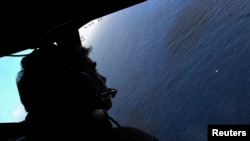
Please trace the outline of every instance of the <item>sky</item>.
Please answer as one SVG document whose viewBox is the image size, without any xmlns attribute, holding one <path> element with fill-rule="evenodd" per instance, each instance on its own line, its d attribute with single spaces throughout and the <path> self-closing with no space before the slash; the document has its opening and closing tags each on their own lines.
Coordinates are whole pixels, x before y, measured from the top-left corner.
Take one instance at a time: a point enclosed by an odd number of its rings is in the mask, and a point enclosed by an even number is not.
<svg viewBox="0 0 250 141">
<path fill-rule="evenodd" d="M 19 70 L 20 72 L 20 62 L 22 58 L 23 57 L 4 57 L 0 58 L 0 123 L 11 122 L 18 122 L 24 120 L 27 114 L 23 106 L 20 101 L 16 84 L 16 77 Z M 87 42 L 87 38 L 89 38 L 96 24 L 103 20 L 102 18 L 98 18 L 84 25 L 83 27 L 79 29 L 79 36 L 81 37 L 81 41 L 83 46 L 89 47 L 91 45 Z M 27 54 L 31 52 L 33 50 L 26 50 L 21 52 L 15 53 L 18 54 Z"/>
<path fill-rule="evenodd" d="M 0 58 L 0 123 L 5 122 L 16 122 L 24 120 L 26 113 L 22 104 L 21 104 L 17 89 L 16 82 L 16 77 L 19 70 L 20 72 L 20 63 L 21 57 L 4 57 Z M 27 50 L 20 52 L 16 54 L 26 54 L 31 52 L 33 50 Z"/>
</svg>

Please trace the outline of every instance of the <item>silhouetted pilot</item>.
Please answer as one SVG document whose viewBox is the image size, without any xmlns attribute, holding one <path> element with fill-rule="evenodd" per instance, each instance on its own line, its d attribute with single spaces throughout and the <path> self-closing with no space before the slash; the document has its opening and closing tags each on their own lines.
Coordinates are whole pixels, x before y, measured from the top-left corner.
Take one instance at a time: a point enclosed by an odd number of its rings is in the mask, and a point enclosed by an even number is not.
<svg viewBox="0 0 250 141">
<path fill-rule="evenodd" d="M 18 141 L 48 141 L 67 140 L 72 141 L 77 140 L 100 141 L 98 140 L 121 141 L 159 141 L 156 138 L 139 129 L 131 127 L 124 127 L 112 128 L 112 124 L 109 122 L 108 115 L 100 116 L 95 116 L 95 109 L 103 109 L 108 110 L 112 105 L 111 100 L 109 99 L 100 102 L 100 97 L 96 97 L 101 93 L 111 90 L 106 85 L 106 78 L 99 74 L 96 68 L 96 63 L 89 58 L 90 49 L 81 46 L 74 41 L 77 34 L 72 34 L 71 30 L 59 27 L 52 30 L 43 38 L 39 44 L 39 49 L 34 50 L 32 53 L 24 57 L 21 61 L 21 70 L 18 74 L 17 81 L 17 85 L 21 101 L 28 113 L 24 122 L 24 129 L 25 136 L 18 139 Z"/>
<path fill-rule="evenodd" d="M 67 40 L 64 38 L 53 44 L 48 44 L 39 48 L 23 58 L 21 61 L 21 66 L 22 68 L 17 77 L 17 84 L 21 101 L 25 108 L 28 114 L 25 120 L 27 124 L 27 134 L 25 138 L 26 141 L 65 140 L 79 140 L 94 139 L 98 137 L 102 137 L 105 131 L 100 132 L 93 128 L 88 115 L 93 109 L 98 108 L 95 95 L 108 90 L 105 83 L 106 79 L 96 71 L 96 63 L 94 62 L 88 57 L 90 50 Z M 111 128 L 111 124 L 107 123 L 107 128 Z"/>
</svg>

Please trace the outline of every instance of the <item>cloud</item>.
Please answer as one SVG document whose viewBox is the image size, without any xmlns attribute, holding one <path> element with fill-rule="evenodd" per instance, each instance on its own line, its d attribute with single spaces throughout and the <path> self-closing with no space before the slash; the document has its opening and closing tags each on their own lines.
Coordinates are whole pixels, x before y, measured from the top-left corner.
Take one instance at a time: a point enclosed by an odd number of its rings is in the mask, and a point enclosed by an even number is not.
<svg viewBox="0 0 250 141">
<path fill-rule="evenodd" d="M 11 112 L 12 120 L 13 122 L 17 122 L 22 121 L 24 120 L 27 114 L 27 113 L 24 108 L 23 105 L 19 105 Z"/>
</svg>

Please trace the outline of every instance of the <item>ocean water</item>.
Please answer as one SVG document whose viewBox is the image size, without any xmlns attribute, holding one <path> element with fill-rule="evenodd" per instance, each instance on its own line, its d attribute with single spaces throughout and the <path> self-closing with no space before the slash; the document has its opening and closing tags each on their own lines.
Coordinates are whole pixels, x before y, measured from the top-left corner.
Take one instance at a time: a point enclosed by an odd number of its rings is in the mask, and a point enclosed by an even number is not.
<svg viewBox="0 0 250 141">
<path fill-rule="evenodd" d="M 207 141 L 207 124 L 250 124 L 250 81 L 250 0 L 244 0 L 155 0 L 148 0 L 148 1 L 112 14 L 105 16 L 101 22 L 96 26 L 88 40 L 89 44 L 93 45 L 93 50 L 91 55 L 92 59 L 96 61 L 99 72 L 106 76 L 108 86 L 113 87 L 118 89 L 118 94 L 113 100 L 113 107 L 108 113 L 122 125 L 138 127 L 156 136 L 162 141 L 166 140 L 185 141 Z"/>
</svg>

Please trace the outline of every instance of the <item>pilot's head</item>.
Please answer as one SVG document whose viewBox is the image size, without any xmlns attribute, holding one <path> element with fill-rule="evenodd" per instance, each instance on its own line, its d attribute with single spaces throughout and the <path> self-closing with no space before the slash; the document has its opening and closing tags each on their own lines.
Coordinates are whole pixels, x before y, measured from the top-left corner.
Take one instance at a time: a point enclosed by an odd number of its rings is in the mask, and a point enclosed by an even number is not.
<svg viewBox="0 0 250 141">
<path fill-rule="evenodd" d="M 95 106 L 93 96 L 101 92 L 106 91 L 106 78 L 99 74 L 96 68 L 96 63 L 91 60 L 88 55 L 89 55 L 90 49 L 79 46 L 73 46 L 66 48 L 59 48 L 61 47 L 53 44 L 50 48 L 36 50 L 22 59 L 21 64 L 22 68 L 18 75 L 17 84 L 21 100 L 29 116 L 36 120 L 52 120 L 58 118 L 71 120 L 83 117 L 76 114 L 86 113 Z"/>
</svg>

